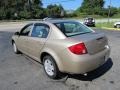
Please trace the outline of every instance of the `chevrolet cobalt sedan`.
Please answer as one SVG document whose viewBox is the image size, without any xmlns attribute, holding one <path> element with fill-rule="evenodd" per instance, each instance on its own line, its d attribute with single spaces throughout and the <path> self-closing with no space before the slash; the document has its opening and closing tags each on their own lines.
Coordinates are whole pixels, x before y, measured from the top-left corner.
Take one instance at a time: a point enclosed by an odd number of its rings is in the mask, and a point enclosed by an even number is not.
<svg viewBox="0 0 120 90">
<path fill-rule="evenodd" d="M 110 52 L 110 48 L 108 44 L 108 40 L 106 36 L 102 33 L 95 32 L 95 31 L 82 24 L 78 21 L 70 20 L 47 20 L 45 21 L 41 21 L 28 24 L 22 28 L 20 32 L 16 32 L 13 36 L 12 39 L 12 43 L 14 51 L 16 54 L 20 52 L 21 52 L 38 61 L 43 64 L 44 70 L 48 77 L 55 79 L 61 75 L 61 73 L 80 74 L 84 74 L 93 70 L 94 70 L 104 64 L 109 57 Z"/>
</svg>

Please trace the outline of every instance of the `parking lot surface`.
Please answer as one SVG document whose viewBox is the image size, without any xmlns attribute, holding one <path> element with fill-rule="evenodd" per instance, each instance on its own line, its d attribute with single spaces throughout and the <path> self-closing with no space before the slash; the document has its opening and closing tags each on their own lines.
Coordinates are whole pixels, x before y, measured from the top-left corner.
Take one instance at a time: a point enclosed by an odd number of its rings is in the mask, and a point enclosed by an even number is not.
<svg viewBox="0 0 120 90">
<path fill-rule="evenodd" d="M 0 90 L 120 90 L 120 31 L 113 31 L 101 30 L 97 30 L 97 31 L 105 33 L 108 37 L 110 46 L 111 46 L 111 52 L 110 59 L 102 66 L 96 70 L 89 73 L 88 72 L 88 76 L 76 75 L 67 75 L 66 77 L 59 80 L 52 80 L 47 77 L 44 72 L 41 64 L 35 61 L 23 54 L 21 54 L 17 55 L 13 53 L 11 42 L 11 36 L 12 36 L 14 31 L 17 31 L 17 25 L 16 28 L 6 28 L 0 29 Z"/>
</svg>

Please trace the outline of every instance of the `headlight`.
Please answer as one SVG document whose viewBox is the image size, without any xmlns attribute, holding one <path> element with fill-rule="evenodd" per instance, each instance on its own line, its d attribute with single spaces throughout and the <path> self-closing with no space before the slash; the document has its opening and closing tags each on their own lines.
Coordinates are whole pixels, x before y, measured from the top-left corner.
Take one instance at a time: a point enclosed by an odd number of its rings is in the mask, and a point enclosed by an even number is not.
<svg viewBox="0 0 120 90">
<path fill-rule="evenodd" d="M 114 23 L 114 26 L 116 26 L 116 23 Z"/>
</svg>

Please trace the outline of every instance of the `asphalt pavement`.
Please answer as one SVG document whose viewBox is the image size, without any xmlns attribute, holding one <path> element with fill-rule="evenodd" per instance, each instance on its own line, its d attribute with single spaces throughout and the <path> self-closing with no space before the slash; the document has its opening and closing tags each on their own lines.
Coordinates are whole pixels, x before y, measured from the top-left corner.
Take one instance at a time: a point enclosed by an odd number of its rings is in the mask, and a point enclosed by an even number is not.
<svg viewBox="0 0 120 90">
<path fill-rule="evenodd" d="M 43 68 L 41 64 L 37 62 L 23 54 L 19 54 L 17 55 L 13 53 L 13 51 L 11 43 L 11 36 L 12 36 L 14 31 L 18 30 L 16 26 L 16 29 L 14 26 L 14 29 L 8 28 L 5 29 L 5 28 L 0 29 L 0 90 L 120 90 L 120 31 L 116 31 L 100 30 L 95 30 L 97 31 L 105 33 L 108 37 L 110 46 L 111 46 L 111 53 L 110 57 L 106 63 L 102 66 L 96 70 L 89 73 L 88 72 L 88 76 L 76 75 L 71 75 L 69 74 L 65 77 L 61 79 L 57 80 L 53 80 L 48 78 L 45 74 L 43 70 Z"/>
</svg>

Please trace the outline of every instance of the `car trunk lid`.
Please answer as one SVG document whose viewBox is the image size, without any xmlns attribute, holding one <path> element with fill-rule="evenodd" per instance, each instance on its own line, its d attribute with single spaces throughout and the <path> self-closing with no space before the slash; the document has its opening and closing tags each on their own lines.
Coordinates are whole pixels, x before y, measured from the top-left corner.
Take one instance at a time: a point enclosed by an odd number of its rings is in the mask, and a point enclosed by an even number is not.
<svg viewBox="0 0 120 90">
<path fill-rule="evenodd" d="M 83 34 L 79 35 L 70 37 L 71 38 L 78 41 L 83 42 L 84 42 L 85 45 L 89 54 L 94 54 L 99 52 L 105 49 L 105 47 L 107 44 L 108 43 L 107 40 L 106 36 L 102 33 L 93 32 L 95 33 L 91 33 Z"/>
</svg>

